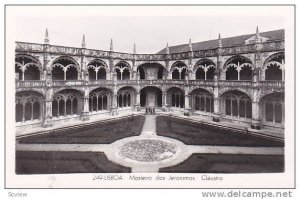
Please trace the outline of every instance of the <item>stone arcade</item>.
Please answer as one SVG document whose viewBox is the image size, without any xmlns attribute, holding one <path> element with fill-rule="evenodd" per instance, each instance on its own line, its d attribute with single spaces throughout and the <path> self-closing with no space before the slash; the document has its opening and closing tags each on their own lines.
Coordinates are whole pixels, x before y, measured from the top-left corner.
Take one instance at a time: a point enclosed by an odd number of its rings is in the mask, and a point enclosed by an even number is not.
<svg viewBox="0 0 300 199">
<path fill-rule="evenodd" d="M 168 46 L 156 54 L 137 54 L 135 45 L 132 53 L 124 53 L 114 52 L 113 43 L 111 39 L 110 51 L 86 49 L 85 36 L 83 36 L 81 48 L 58 46 L 49 44 L 48 30 L 46 30 L 44 44 L 21 42 L 16 42 L 15 55 L 16 89 L 16 124 L 19 131 L 24 130 L 28 127 L 51 127 L 57 124 L 83 120 L 84 121 L 101 114 L 116 115 L 121 111 L 140 111 L 145 107 L 155 107 L 160 111 L 180 114 L 198 116 L 208 121 L 215 122 L 230 122 L 257 130 L 270 129 L 274 131 L 283 133 L 284 127 L 284 72 L 285 68 L 284 39 L 284 30 L 277 30 L 260 33 L 257 27 L 256 33 L 228 38 L 223 38 L 219 35 L 219 39 L 195 43 L 190 40 L 188 45 Z"/>
</svg>

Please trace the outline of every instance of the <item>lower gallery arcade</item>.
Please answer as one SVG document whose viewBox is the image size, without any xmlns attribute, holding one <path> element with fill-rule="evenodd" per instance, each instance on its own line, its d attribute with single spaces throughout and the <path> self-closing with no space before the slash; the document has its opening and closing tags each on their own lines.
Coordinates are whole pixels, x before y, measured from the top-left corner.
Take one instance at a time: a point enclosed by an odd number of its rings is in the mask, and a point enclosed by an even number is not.
<svg viewBox="0 0 300 199">
<path fill-rule="evenodd" d="M 51 119 L 54 124 L 57 119 L 72 118 L 72 117 L 81 119 L 83 115 L 90 116 L 101 114 L 111 114 L 111 110 L 123 111 L 121 110 L 138 111 L 145 107 L 156 107 L 158 110 L 176 112 L 183 112 L 187 109 L 191 110 L 191 114 L 202 115 L 209 118 L 219 117 L 221 121 L 227 121 L 251 125 L 252 120 L 259 121 L 262 128 L 267 127 L 276 127 L 280 129 L 284 128 L 284 93 L 277 92 L 266 94 L 260 98 L 258 102 L 253 102 L 253 98 L 244 92 L 237 90 L 229 90 L 217 96 L 207 90 L 200 88 L 195 89 L 184 95 L 187 92 L 178 87 L 171 87 L 163 91 L 159 88 L 154 86 L 147 86 L 138 91 L 133 87 L 127 86 L 119 89 L 115 95 L 112 89 L 101 87 L 91 90 L 88 95 L 77 89 L 65 89 L 54 93 L 50 100 L 46 100 L 42 94 L 36 91 L 21 91 L 16 93 L 16 102 L 15 106 L 16 112 L 15 118 L 18 126 L 29 125 L 27 124 L 42 126 L 45 119 L 47 103 L 51 103 Z"/>
</svg>

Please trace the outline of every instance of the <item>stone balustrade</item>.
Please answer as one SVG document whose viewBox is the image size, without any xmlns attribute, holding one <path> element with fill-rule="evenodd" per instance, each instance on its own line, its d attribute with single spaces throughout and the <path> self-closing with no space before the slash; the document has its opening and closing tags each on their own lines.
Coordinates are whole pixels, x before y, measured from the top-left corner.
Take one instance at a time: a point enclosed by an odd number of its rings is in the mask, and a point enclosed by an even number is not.
<svg viewBox="0 0 300 199">
<path fill-rule="evenodd" d="M 284 81 L 259 81 L 258 84 L 259 87 L 268 88 L 284 88 L 285 84 Z"/>
<path fill-rule="evenodd" d="M 107 86 L 112 85 L 114 84 L 114 81 L 112 80 L 91 80 L 84 82 L 88 85 L 109 85 Z"/>
<path fill-rule="evenodd" d="M 214 85 L 214 81 L 212 80 L 190 80 L 188 81 L 189 85 L 193 85 L 198 86 L 196 85 L 203 86 L 212 86 Z"/>
<path fill-rule="evenodd" d="M 28 87 L 44 87 L 46 86 L 46 82 L 45 81 L 37 80 L 27 80 L 23 81 L 16 81 L 16 86 L 17 88 Z"/>
<path fill-rule="evenodd" d="M 163 79 L 151 80 L 147 80 L 141 79 L 143 80 L 119 80 L 115 83 L 118 85 L 126 85 L 130 86 L 135 85 L 144 85 L 148 86 L 155 85 L 153 86 L 170 85 L 168 86 L 176 85 L 181 86 L 187 84 L 195 86 L 202 86 L 213 87 L 215 83 L 213 80 L 188 80 L 190 81 L 182 80 L 169 80 Z M 102 86 L 114 86 L 114 80 L 92 80 L 88 81 L 82 80 L 66 80 L 68 81 L 60 80 L 53 80 L 50 86 L 56 87 L 60 87 L 67 86 L 65 87 L 78 86 L 93 86 L 97 85 Z M 243 80 L 239 81 L 235 80 L 218 80 L 218 86 L 223 87 L 254 87 L 253 81 L 247 81 Z M 31 87 L 46 87 L 46 81 L 42 80 L 26 80 L 24 81 L 16 81 L 16 88 Z M 284 88 L 284 81 L 258 81 L 257 85 L 266 89 L 271 88 Z"/>
<path fill-rule="evenodd" d="M 250 80 L 220 80 L 219 83 L 220 86 L 237 87 L 252 87 L 252 81 Z"/>
<path fill-rule="evenodd" d="M 86 83 L 82 80 L 66 80 L 68 81 L 60 80 L 56 80 L 52 81 L 53 84 L 52 85 L 56 87 L 59 86 L 79 86 L 86 85 L 83 83 Z"/>
</svg>

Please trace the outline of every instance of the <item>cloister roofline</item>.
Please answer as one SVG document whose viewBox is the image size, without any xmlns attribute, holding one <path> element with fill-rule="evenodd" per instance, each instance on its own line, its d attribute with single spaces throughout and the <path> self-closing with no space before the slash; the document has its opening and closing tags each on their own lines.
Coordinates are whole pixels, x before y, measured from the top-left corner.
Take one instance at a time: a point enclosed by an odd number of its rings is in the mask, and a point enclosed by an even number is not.
<svg viewBox="0 0 300 199">
<path fill-rule="evenodd" d="M 83 49 L 100 51 L 108 53 L 110 52 L 114 52 L 119 54 L 142 55 L 164 55 L 169 54 L 186 53 L 190 51 L 197 52 L 197 51 L 206 50 L 211 50 L 216 49 L 220 47 L 219 44 L 221 39 L 223 49 L 224 47 L 233 47 L 245 45 L 245 40 L 246 40 L 254 36 L 258 37 L 256 32 L 255 34 L 242 35 L 233 37 L 223 38 L 218 38 L 213 40 L 209 40 L 195 43 L 191 43 L 191 38 L 189 43 L 187 44 L 183 44 L 169 47 L 169 46 L 158 52 L 159 53 L 151 54 L 152 53 L 148 54 L 149 53 L 143 54 L 137 54 L 135 49 L 132 53 L 127 53 L 115 51 L 110 46 L 110 50 L 102 50 L 92 49 L 86 48 L 85 37 L 84 35 L 83 37 L 83 41 L 81 47 L 72 47 L 56 45 L 50 45 L 51 46 L 66 48 Z M 268 38 L 267 42 L 270 41 L 284 41 L 284 29 L 278 29 L 280 30 L 276 30 L 265 32 L 259 33 L 259 36 L 262 36 Z M 45 42 L 46 40 L 48 41 L 43 44 L 39 43 L 35 43 L 25 42 L 16 41 L 16 43 L 23 43 L 37 45 L 49 45 L 49 40 L 48 35 L 48 31 L 46 31 Z M 236 40 L 239 42 L 230 42 L 230 40 Z M 169 49 L 169 53 L 165 52 L 167 48 Z M 207 42 L 206 46 L 202 47 L 200 47 Z M 176 48 L 175 52 L 171 52 Z"/>
<path fill-rule="evenodd" d="M 208 50 L 216 49 L 220 47 L 219 43 L 221 42 L 223 48 L 240 46 L 244 45 L 246 40 L 256 36 L 263 37 L 268 38 L 267 42 L 282 41 L 284 41 L 284 29 L 281 29 L 257 33 L 258 29 L 259 28 L 256 28 L 256 32 L 251 34 L 241 35 L 231 37 L 221 38 L 220 37 L 212 40 L 208 40 L 194 43 L 191 44 L 193 48 L 193 51 Z M 190 48 L 190 44 L 189 43 L 186 43 L 177 45 L 171 46 L 169 46 L 169 53 L 172 54 L 188 52 Z M 166 50 L 166 48 L 163 49 L 156 53 L 158 54 L 163 54 Z"/>
<path fill-rule="evenodd" d="M 52 46 L 64 48 L 68 48 L 81 49 L 97 51 L 108 53 L 112 52 L 120 54 L 129 55 L 154 55 L 152 56 L 161 55 L 167 55 L 165 54 L 146 53 L 130 53 L 115 51 L 107 50 L 103 50 L 91 48 L 74 47 L 68 46 L 56 45 L 48 44 L 46 45 Z M 40 43 L 27 42 L 21 41 L 15 41 L 16 44 L 21 43 L 25 44 L 40 45 L 42 46 L 46 44 Z M 176 54 L 178 53 L 173 53 Z"/>
</svg>

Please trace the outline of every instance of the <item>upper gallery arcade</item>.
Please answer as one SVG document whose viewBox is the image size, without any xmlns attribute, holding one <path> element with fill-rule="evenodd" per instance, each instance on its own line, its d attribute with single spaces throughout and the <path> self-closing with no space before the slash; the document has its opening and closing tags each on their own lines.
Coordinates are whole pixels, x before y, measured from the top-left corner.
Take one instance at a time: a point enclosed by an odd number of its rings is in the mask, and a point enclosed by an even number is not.
<svg viewBox="0 0 300 199">
<path fill-rule="evenodd" d="M 132 53 L 115 52 L 111 41 L 109 51 L 87 49 L 84 35 L 81 48 L 50 45 L 47 29 L 43 44 L 22 42 L 16 42 L 15 54 L 16 92 L 16 122 L 19 129 L 28 126 L 42 126 L 47 127 L 62 121 L 75 120 L 87 120 L 100 114 L 108 114 L 115 115 L 124 110 L 140 111 L 142 107 L 149 106 L 157 107 L 161 111 L 182 113 L 187 116 L 197 115 L 213 122 L 233 122 L 239 125 L 245 125 L 257 130 L 267 128 L 276 129 L 280 132 L 284 127 L 284 77 L 285 63 L 284 30 L 277 30 L 260 33 L 257 27 L 256 33 L 227 38 L 221 38 L 220 33 L 218 39 L 194 43 L 190 39 L 188 44 L 167 47 L 155 54 L 137 54 L 135 44 Z"/>
</svg>

